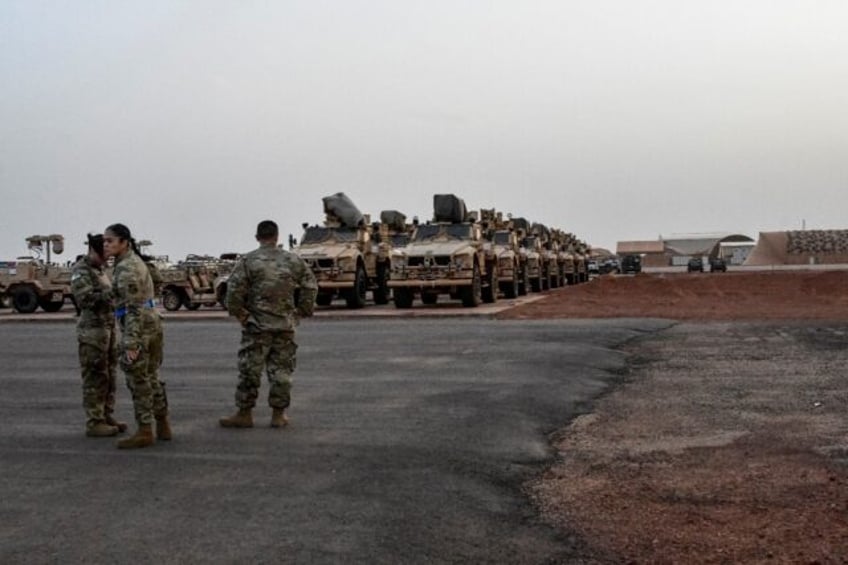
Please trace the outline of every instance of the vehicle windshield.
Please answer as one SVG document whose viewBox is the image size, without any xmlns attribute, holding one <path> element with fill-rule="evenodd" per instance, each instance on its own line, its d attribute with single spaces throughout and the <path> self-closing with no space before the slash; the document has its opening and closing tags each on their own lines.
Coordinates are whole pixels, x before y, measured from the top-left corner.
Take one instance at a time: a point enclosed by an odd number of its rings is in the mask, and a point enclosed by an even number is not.
<svg viewBox="0 0 848 565">
<path fill-rule="evenodd" d="M 530 248 L 534 248 L 535 246 L 536 237 L 534 236 L 529 236 L 524 238 L 523 243 L 524 246 Z"/>
<path fill-rule="evenodd" d="M 404 247 L 408 244 L 410 239 L 409 235 L 404 233 L 405 234 L 396 234 L 390 235 L 390 241 L 392 246 L 397 248 L 398 247 Z"/>
<path fill-rule="evenodd" d="M 493 243 L 500 245 L 508 245 L 510 242 L 510 232 L 495 232 L 493 239 Z"/>
<path fill-rule="evenodd" d="M 313 226 L 306 228 L 300 244 L 309 244 L 320 243 L 332 240 L 341 241 L 341 242 L 356 241 L 357 237 L 357 230 L 352 228 L 334 228 Z"/>
<path fill-rule="evenodd" d="M 446 237 L 454 239 L 471 239 L 471 225 L 467 224 L 426 224 L 418 227 L 414 237 L 414 241 L 424 241 L 440 237 Z"/>
</svg>

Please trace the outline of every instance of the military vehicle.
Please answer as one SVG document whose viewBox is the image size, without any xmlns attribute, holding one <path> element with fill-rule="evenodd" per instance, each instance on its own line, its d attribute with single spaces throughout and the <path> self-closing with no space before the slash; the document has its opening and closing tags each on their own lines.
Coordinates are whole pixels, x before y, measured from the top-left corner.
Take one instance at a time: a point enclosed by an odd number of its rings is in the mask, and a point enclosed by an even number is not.
<svg viewBox="0 0 848 565">
<path fill-rule="evenodd" d="M 512 222 L 517 234 L 519 245 L 519 252 L 523 257 L 524 270 L 519 282 L 524 285 L 524 295 L 529 291 L 538 292 L 547 288 L 547 278 L 544 271 L 541 242 L 538 237 L 530 233 L 531 224 L 525 218 L 513 218 Z"/>
<path fill-rule="evenodd" d="M 389 241 L 380 241 L 374 236 L 379 227 L 369 225 L 369 218 L 361 213 L 351 200 L 342 192 L 323 198 L 325 217 L 324 226 L 304 224 L 304 232 L 300 242 L 292 251 L 299 256 L 312 268 L 318 283 L 317 305 L 328 306 L 336 296 L 345 299 L 347 307 L 352 309 L 365 307 L 367 291 L 371 291 L 375 304 L 386 304 L 389 300 L 388 278 L 391 261 Z"/>
<path fill-rule="evenodd" d="M 525 267 L 526 255 L 520 253 L 518 237 L 512 225 L 511 218 L 505 220 L 502 214 L 494 209 L 483 209 L 479 217 L 487 238 L 491 241 L 497 262 L 498 282 L 498 288 L 505 298 L 516 298 L 524 288 L 524 295 L 529 284 Z"/>
<path fill-rule="evenodd" d="M 551 239 L 550 229 L 545 225 L 538 223 L 534 223 L 531 227 L 531 231 L 538 239 L 540 243 L 541 267 L 541 288 L 544 290 L 559 287 L 559 276 L 558 251 L 555 247 Z"/>
<path fill-rule="evenodd" d="M 463 200 L 451 194 L 436 194 L 434 198 L 434 221 L 418 226 L 412 239 L 403 252 L 399 260 L 392 264 L 389 286 L 391 290 L 396 308 L 410 308 L 417 293 L 425 304 L 436 304 L 439 294 L 447 294 L 453 299 L 460 299 L 464 307 L 476 307 L 482 302 L 495 302 L 497 298 L 497 264 L 491 243 L 484 238 L 483 229 L 474 213 L 469 214 Z"/>
<path fill-rule="evenodd" d="M 214 257 L 189 254 L 186 258 L 175 265 L 167 266 L 158 268 L 161 284 L 162 306 L 169 311 L 176 311 L 183 307 L 192 310 L 196 310 L 203 306 L 215 306 L 217 302 L 225 307 L 226 285 L 226 280 L 235 262 L 235 258 L 224 258 L 229 256 Z"/>
<path fill-rule="evenodd" d="M 39 307 L 48 312 L 55 312 L 61 310 L 66 298 L 72 300 L 70 285 L 71 267 L 51 264 L 51 253 L 60 254 L 64 251 L 64 238 L 60 235 L 34 235 L 26 238 L 28 248 L 35 256 L 21 257 L 14 261 L 0 263 L 0 294 L 10 301 L 15 310 L 21 313 L 32 313 Z M 44 252 L 45 260 L 40 259 Z"/>
</svg>

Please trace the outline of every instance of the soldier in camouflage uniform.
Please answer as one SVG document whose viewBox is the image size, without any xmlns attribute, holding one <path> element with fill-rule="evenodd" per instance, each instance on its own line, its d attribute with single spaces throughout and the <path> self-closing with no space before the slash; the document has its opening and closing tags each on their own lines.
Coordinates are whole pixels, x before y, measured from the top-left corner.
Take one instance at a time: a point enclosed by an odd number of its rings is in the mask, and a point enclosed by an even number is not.
<svg viewBox="0 0 848 565">
<path fill-rule="evenodd" d="M 117 352 L 116 330 L 112 300 L 112 285 L 102 268 L 106 261 L 103 245 L 103 235 L 88 235 L 88 254 L 79 259 L 73 267 L 71 277 L 71 290 L 79 317 L 77 328 L 78 347 L 83 386 L 83 404 L 86 416 L 86 435 L 90 437 L 108 437 L 126 431 L 126 423 L 116 421 L 112 416 L 115 403 Z"/>
<path fill-rule="evenodd" d="M 136 435 L 118 442 L 118 448 L 140 448 L 154 444 L 153 423 L 156 422 L 156 439 L 171 440 L 171 431 L 168 418 L 168 406 L 164 386 L 158 377 L 158 369 L 162 359 L 163 338 L 160 315 L 154 308 L 154 284 L 149 270 L 143 260 L 128 228 L 122 224 L 113 224 L 107 228 L 104 234 L 104 247 L 107 257 L 115 257 L 113 287 L 115 307 L 115 315 L 121 330 L 120 351 L 120 365 L 126 376 L 127 385 L 132 394 L 135 417 L 138 427 Z"/>
<path fill-rule="evenodd" d="M 291 376 L 295 369 L 297 345 L 294 340 L 295 328 L 300 318 L 312 316 L 318 285 L 311 270 L 301 258 L 280 248 L 278 244 L 278 228 L 275 222 L 265 220 L 258 224 L 256 238 L 261 247 L 242 257 L 234 268 L 228 281 L 226 304 L 229 313 L 238 319 L 242 327 L 241 345 L 238 354 L 239 381 L 235 396 L 238 411 L 232 416 L 218 420 L 221 426 L 231 428 L 248 428 L 253 426 L 252 410 L 256 403 L 264 369 L 270 384 L 268 400 L 273 412 L 271 426 L 277 428 L 287 425 L 288 421 L 285 411 L 290 404 Z"/>
</svg>

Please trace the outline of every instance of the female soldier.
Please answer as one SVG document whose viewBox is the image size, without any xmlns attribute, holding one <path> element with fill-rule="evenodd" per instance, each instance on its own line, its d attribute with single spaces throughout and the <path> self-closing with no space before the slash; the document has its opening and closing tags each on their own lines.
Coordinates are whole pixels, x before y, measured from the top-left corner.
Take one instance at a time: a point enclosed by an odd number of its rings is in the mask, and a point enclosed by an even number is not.
<svg viewBox="0 0 848 565">
<path fill-rule="evenodd" d="M 154 441 L 152 425 L 156 421 L 156 437 L 161 440 L 171 440 L 171 432 L 168 419 L 168 406 L 164 385 L 158 377 L 158 368 L 162 360 L 163 339 L 160 315 L 154 308 L 154 285 L 147 266 L 142 259 L 129 229 L 124 224 L 113 224 L 106 229 L 104 235 L 104 248 L 106 257 L 114 257 L 113 289 L 115 308 L 115 316 L 121 329 L 120 352 L 120 362 L 133 398 L 134 411 L 138 429 L 134 436 L 118 441 L 118 448 L 139 448 L 152 445 Z"/>
<path fill-rule="evenodd" d="M 102 437 L 113 436 L 128 429 L 126 423 L 115 421 L 112 415 L 115 403 L 117 347 L 111 284 L 102 268 L 106 261 L 103 244 L 103 236 L 88 234 L 88 254 L 79 259 L 73 267 L 71 278 L 71 290 L 79 315 L 77 327 L 78 347 L 83 386 L 83 405 L 86 416 L 86 435 L 90 437 Z"/>
</svg>

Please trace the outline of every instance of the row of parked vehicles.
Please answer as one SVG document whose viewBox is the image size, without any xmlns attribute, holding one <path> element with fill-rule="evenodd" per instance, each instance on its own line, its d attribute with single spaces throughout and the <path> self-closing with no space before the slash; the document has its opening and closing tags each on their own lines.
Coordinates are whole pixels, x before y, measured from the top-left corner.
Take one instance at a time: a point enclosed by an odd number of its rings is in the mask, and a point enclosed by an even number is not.
<svg viewBox="0 0 848 565">
<path fill-rule="evenodd" d="M 318 281 L 317 305 L 329 305 L 334 299 L 342 298 L 350 309 L 364 307 L 369 290 L 376 304 L 386 304 L 392 300 L 397 308 L 410 308 L 416 298 L 425 304 L 435 304 L 442 295 L 469 307 L 570 284 L 576 284 L 588 281 L 588 246 L 571 234 L 520 218 L 505 216 L 493 209 L 468 212 L 463 200 L 452 194 L 434 194 L 433 219 L 425 223 L 407 222 L 404 214 L 394 210 L 381 211 L 380 221 L 372 224 L 369 217 L 361 213 L 346 195 L 338 193 L 323 199 L 325 216 L 324 225 L 304 225 L 304 236 L 292 249 L 311 266 Z"/>
</svg>

